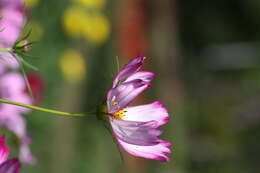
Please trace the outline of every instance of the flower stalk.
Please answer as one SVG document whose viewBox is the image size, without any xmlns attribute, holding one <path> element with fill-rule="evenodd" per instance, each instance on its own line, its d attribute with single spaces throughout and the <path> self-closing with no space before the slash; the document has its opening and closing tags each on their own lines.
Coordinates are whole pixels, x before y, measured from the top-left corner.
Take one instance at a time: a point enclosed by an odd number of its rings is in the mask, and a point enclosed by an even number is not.
<svg viewBox="0 0 260 173">
<path fill-rule="evenodd" d="M 64 112 L 56 110 L 44 108 L 36 106 L 26 104 L 17 102 L 9 101 L 11 100 L 1 99 L 0 97 L 0 103 L 4 103 L 18 106 L 31 109 L 32 110 L 44 112 L 60 115 L 66 116 L 77 117 L 89 116 L 92 115 L 92 116 L 96 114 L 95 112 L 85 113 L 74 113 Z"/>
<path fill-rule="evenodd" d="M 0 51 L 3 52 L 12 51 L 14 49 L 12 48 L 0 48 Z"/>
</svg>

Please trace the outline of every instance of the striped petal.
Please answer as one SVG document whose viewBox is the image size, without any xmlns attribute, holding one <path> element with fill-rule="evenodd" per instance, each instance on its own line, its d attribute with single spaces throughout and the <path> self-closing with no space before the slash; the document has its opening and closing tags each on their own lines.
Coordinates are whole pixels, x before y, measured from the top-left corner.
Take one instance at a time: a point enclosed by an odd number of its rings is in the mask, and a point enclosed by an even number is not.
<svg viewBox="0 0 260 173">
<path fill-rule="evenodd" d="M 128 107 L 123 110 L 127 111 L 125 112 L 123 117 L 122 118 L 123 120 L 132 121 L 146 122 L 151 121 L 155 121 L 157 122 L 159 126 L 166 124 L 169 120 L 169 116 L 167 110 L 163 107 L 163 103 L 159 101 L 157 101 L 150 104 L 142 105 L 138 106 Z"/>
<path fill-rule="evenodd" d="M 141 56 L 137 57 L 132 60 L 127 64 L 126 63 L 125 67 L 120 70 L 116 76 L 113 81 L 113 87 L 115 87 L 122 81 L 123 81 L 136 72 L 140 69 L 143 64 L 145 58 L 144 56 Z"/>
<path fill-rule="evenodd" d="M 125 107 L 129 104 L 140 94 L 146 89 L 150 87 L 150 83 L 145 82 L 141 80 L 136 80 L 124 83 L 123 83 L 114 88 L 110 89 L 107 95 L 107 101 L 108 111 L 109 113 L 113 113 L 117 112 Z"/>
<path fill-rule="evenodd" d="M 145 82 L 150 82 L 155 78 L 155 74 L 151 72 L 142 71 L 138 72 L 137 72 L 130 76 L 124 81 L 127 82 L 138 79 L 143 80 Z"/>
<path fill-rule="evenodd" d="M 134 58 L 128 62 L 125 66 L 126 67 L 141 63 L 143 63 L 145 59 L 146 58 L 142 55 L 139 56 Z"/>
<path fill-rule="evenodd" d="M 120 120 L 112 118 L 110 118 L 110 122 L 114 133 L 116 137 L 125 142 L 131 144 L 147 146 L 158 144 L 161 140 L 157 137 L 163 132 L 155 128 L 159 127 L 158 126 L 158 123 L 155 121 L 144 122 L 128 121 Z"/>
<path fill-rule="evenodd" d="M 160 143 L 153 145 L 149 146 L 145 146 L 130 144 L 123 141 L 117 138 L 118 143 L 129 153 L 133 155 L 138 157 L 142 157 L 147 159 L 158 160 L 163 162 L 168 161 L 170 161 L 170 158 L 165 155 L 171 153 L 170 149 L 168 147 L 172 144 L 170 143 L 165 141 L 161 141 Z"/>
</svg>

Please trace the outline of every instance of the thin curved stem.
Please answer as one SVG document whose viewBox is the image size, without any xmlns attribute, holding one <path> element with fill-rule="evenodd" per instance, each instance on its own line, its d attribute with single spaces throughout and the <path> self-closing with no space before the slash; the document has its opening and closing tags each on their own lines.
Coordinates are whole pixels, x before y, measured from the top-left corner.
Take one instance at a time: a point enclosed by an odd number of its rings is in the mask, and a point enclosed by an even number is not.
<svg viewBox="0 0 260 173">
<path fill-rule="evenodd" d="M 96 113 L 95 112 L 89 113 L 73 113 L 58 111 L 59 110 L 48 109 L 36 106 L 26 104 L 17 102 L 9 101 L 11 100 L 1 99 L 0 97 L 0 103 L 4 103 L 14 105 L 23 107 L 31 109 L 37 111 L 45 112 L 55 114 L 66 116 L 78 117 L 94 115 L 94 117 Z"/>
<path fill-rule="evenodd" d="M 14 49 L 12 48 L 0 48 L 0 51 L 12 51 Z"/>
</svg>

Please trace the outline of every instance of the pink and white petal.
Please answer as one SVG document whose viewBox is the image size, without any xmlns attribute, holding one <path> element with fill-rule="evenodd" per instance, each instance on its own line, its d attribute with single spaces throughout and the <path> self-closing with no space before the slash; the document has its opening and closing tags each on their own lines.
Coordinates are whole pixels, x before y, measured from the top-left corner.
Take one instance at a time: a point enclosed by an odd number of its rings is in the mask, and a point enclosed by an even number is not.
<svg viewBox="0 0 260 173">
<path fill-rule="evenodd" d="M 5 144 L 5 137 L 4 136 L 0 136 L 0 165 L 7 160 L 9 153 L 9 149 Z"/>
<path fill-rule="evenodd" d="M 145 82 L 150 82 L 155 78 L 155 74 L 151 72 L 141 71 L 139 72 L 137 72 L 128 77 L 125 81 L 126 82 L 127 82 L 138 79 L 143 80 Z"/>
<path fill-rule="evenodd" d="M 4 126 L 14 133 L 17 137 L 21 138 L 25 136 L 26 134 L 26 123 L 22 115 L 15 113 L 10 112 L 6 112 L 6 114 L 2 113 L 0 115 L 0 126 Z"/>
<path fill-rule="evenodd" d="M 124 108 L 129 104 L 140 94 L 146 89 L 150 87 L 152 85 L 149 83 L 145 82 L 141 80 L 133 80 L 135 81 L 126 82 L 121 84 L 114 88 L 110 89 L 107 95 L 107 100 L 108 112 L 110 113 L 114 113 Z"/>
<path fill-rule="evenodd" d="M 143 64 L 144 61 L 146 57 L 144 55 L 140 55 L 136 57 L 129 61 L 125 66 L 125 67 L 130 66 L 141 63 Z"/>
<path fill-rule="evenodd" d="M 132 60 L 121 69 L 117 74 L 113 81 L 113 87 L 115 87 L 121 82 L 128 78 L 128 77 L 132 75 L 140 69 L 143 64 L 145 58 L 144 56 L 141 56 L 137 57 Z"/>
<path fill-rule="evenodd" d="M 18 73 L 14 72 L 10 72 L 8 73 L 7 73 L 0 78 L 0 86 L 1 90 L 5 91 L 9 91 L 9 93 L 7 95 L 9 94 L 10 95 L 14 93 L 19 93 L 24 92 L 25 88 L 26 88 L 25 83 L 25 82 L 22 75 Z M 4 92 L 0 94 L 5 94 Z M 4 95 L 3 97 L 5 97 Z"/>
<path fill-rule="evenodd" d="M 20 10 L 19 10 L 14 7 L 2 7 L 1 11 L 2 13 L 2 17 L 0 23 L 0 27 L 2 31 L 0 34 L 0 40 L 4 40 L 5 41 L 4 45 L 10 47 L 12 47 L 15 42 L 18 38 L 21 30 L 24 24 L 24 19 L 23 15 Z"/>
<path fill-rule="evenodd" d="M 25 88 L 26 90 L 25 83 L 25 82 L 23 78 L 19 73 L 12 72 L 4 74 L 1 78 L 0 76 L 0 86 L 1 96 L 2 98 L 17 102 L 19 102 L 27 104 L 31 104 L 32 102 L 31 98 L 25 93 Z M 2 111 L 3 112 L 10 111 L 15 112 L 13 111 L 24 112 L 29 111 L 29 109 L 23 108 L 21 107 L 8 104 L 1 104 L 0 115 Z"/>
<path fill-rule="evenodd" d="M 159 126 L 166 124 L 169 120 L 169 115 L 166 109 L 166 108 L 163 107 L 163 103 L 159 101 L 152 102 L 154 103 L 144 105 L 136 106 L 129 107 L 125 108 L 125 116 L 122 117 L 123 120 L 132 121 L 146 122 L 151 121 L 157 121 Z"/>
<path fill-rule="evenodd" d="M 19 154 L 19 158 L 21 161 L 22 162 L 26 164 L 31 164 L 35 163 L 36 159 L 35 158 L 31 153 L 31 151 L 29 145 L 31 142 L 30 138 L 28 138 L 27 136 L 22 139 L 21 140 L 20 150 Z"/>
<path fill-rule="evenodd" d="M 7 8 L 3 8 L 2 13 L 3 13 L 2 20 L 3 21 L 11 22 L 14 26 L 21 29 L 24 24 L 24 17 L 23 13 L 21 9 L 16 9 L 20 7 L 18 6 L 14 6 L 16 7 Z"/>
<path fill-rule="evenodd" d="M 1 67 L 0 71 L 2 72 L 7 68 L 13 69 L 17 69 L 19 67 L 19 63 L 17 61 L 13 56 L 11 53 L 7 52 L 0 52 L 0 61 Z"/>
<path fill-rule="evenodd" d="M 113 87 L 115 87 L 126 79 L 130 76 L 134 74 L 135 72 L 139 70 L 142 64 L 140 63 L 138 64 L 137 64 L 130 66 L 125 67 L 120 70 L 116 76 L 113 81 Z"/>
<path fill-rule="evenodd" d="M 2 103 L 0 105 L 1 107 L 0 111 L 0 115 L 2 114 L 6 114 L 8 112 L 10 114 L 25 113 L 30 111 L 30 109 L 14 105 L 6 104 Z M 5 99 L 26 104 L 32 104 L 32 99 L 25 93 L 10 93 L 13 94 L 8 97 L 2 97 Z"/>
<path fill-rule="evenodd" d="M 30 137 L 29 139 L 26 135 L 26 131 L 25 127 L 26 125 L 24 120 L 22 116 L 18 114 L 13 114 L 11 115 L 9 114 L 4 116 L 0 115 L 0 126 L 5 126 L 11 131 L 21 140 L 20 145 L 19 154 L 19 158 L 23 163 L 27 164 L 31 164 L 35 163 L 35 159 L 36 160 L 32 154 L 31 153 L 29 146 L 30 142 Z M 1 161 L 1 157 L 0 159 Z"/>
<path fill-rule="evenodd" d="M 162 141 L 158 144 L 150 146 L 143 146 L 130 144 L 123 141 L 119 139 L 117 139 L 118 143 L 129 153 L 133 155 L 138 157 L 142 157 L 147 159 L 158 160 L 163 162 L 168 161 L 170 161 L 170 158 L 165 155 L 171 153 L 171 151 L 168 147 L 172 144 L 170 142 Z"/>
<path fill-rule="evenodd" d="M 156 129 L 158 126 L 156 121 L 145 122 L 127 121 L 115 119 L 110 117 L 110 120 L 111 126 L 115 136 L 121 140 L 127 143 L 138 145 L 149 146 L 157 144 L 161 141 L 158 136 L 160 136 L 162 132 L 161 130 Z"/>
<path fill-rule="evenodd" d="M 15 159 L 8 160 L 2 164 L 0 166 L 0 173 L 19 173 L 20 171 L 21 164 L 20 163 L 18 159 L 17 158 L 13 158 Z"/>
<path fill-rule="evenodd" d="M 12 8 L 20 10 L 22 10 L 23 4 L 24 3 L 20 0 L 1 0 L 1 2 L 5 9 L 6 8 Z"/>
<path fill-rule="evenodd" d="M 30 96 L 25 93 L 17 93 L 17 94 L 13 96 L 13 94 L 10 98 L 10 100 L 17 102 L 23 103 L 26 104 L 32 104 L 32 100 Z M 15 110 L 14 109 L 19 112 L 21 113 L 25 113 L 31 111 L 30 109 L 18 106 L 12 105 L 7 105 L 11 107 L 10 109 L 11 109 Z"/>
</svg>

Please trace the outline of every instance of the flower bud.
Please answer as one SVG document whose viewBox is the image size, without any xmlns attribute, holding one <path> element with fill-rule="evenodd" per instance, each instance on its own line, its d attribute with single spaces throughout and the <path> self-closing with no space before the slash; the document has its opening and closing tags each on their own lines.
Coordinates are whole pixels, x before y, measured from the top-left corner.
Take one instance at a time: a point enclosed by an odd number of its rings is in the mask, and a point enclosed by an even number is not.
<svg viewBox="0 0 260 173">
<path fill-rule="evenodd" d="M 28 53 L 30 50 L 30 45 L 31 43 L 27 40 L 21 40 L 21 41 L 17 43 L 14 47 L 14 51 L 16 52 L 19 51 L 17 52 Z"/>
</svg>

